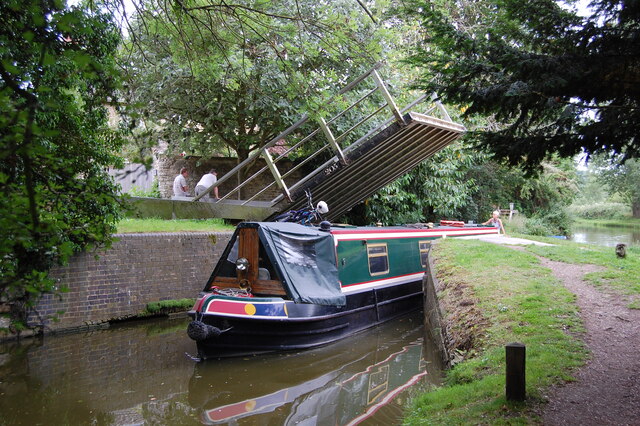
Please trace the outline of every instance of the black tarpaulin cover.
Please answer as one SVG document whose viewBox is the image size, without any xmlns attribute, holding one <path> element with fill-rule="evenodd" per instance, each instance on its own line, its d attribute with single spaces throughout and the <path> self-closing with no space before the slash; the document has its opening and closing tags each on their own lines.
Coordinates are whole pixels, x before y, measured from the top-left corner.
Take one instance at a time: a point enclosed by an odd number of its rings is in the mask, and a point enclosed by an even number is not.
<svg viewBox="0 0 640 426">
<path fill-rule="evenodd" d="M 343 306 L 347 303 L 345 297 L 342 293 L 336 265 L 334 241 L 330 233 L 293 223 L 265 222 L 259 224 L 259 236 L 271 261 L 277 269 L 290 295 L 296 303 L 304 302 L 324 305 Z"/>
</svg>

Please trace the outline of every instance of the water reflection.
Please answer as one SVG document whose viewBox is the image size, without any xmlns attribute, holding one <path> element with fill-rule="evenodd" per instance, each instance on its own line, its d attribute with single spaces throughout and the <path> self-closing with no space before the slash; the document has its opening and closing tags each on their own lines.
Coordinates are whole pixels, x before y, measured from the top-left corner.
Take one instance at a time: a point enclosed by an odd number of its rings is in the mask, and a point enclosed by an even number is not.
<svg viewBox="0 0 640 426">
<path fill-rule="evenodd" d="M 385 419 L 386 424 L 400 423 L 402 411 L 398 406 L 391 408 L 387 404 L 409 387 L 421 381 L 434 383 L 439 378 L 439 370 L 432 360 L 434 354 L 425 354 L 422 327 L 419 322 L 406 320 L 402 324 L 371 331 L 323 348 L 290 354 L 275 355 L 248 360 L 244 363 L 229 363 L 225 360 L 197 365 L 189 387 L 189 403 L 202 408 L 201 419 L 206 424 L 341 424 L 358 423 L 371 417 L 383 408 L 388 408 L 378 415 L 394 417 Z"/>
<path fill-rule="evenodd" d="M 380 424 L 400 424 L 408 387 L 416 383 L 436 384 L 439 377 L 438 358 L 422 340 L 422 317 L 416 314 L 325 347 L 307 351 L 237 359 L 229 359 L 196 364 L 186 357 L 185 352 L 194 352 L 193 342 L 185 336 L 186 321 L 162 321 L 97 331 L 93 333 L 62 336 L 0 345 L 0 424 L 197 424 L 201 423 L 244 424 L 345 424 L 362 421 Z"/>
<path fill-rule="evenodd" d="M 629 245 L 640 245 L 640 228 L 606 227 L 584 226 L 575 226 L 572 235 L 571 240 L 581 243 L 593 244 L 611 247 L 615 247 L 617 244 L 622 243 Z"/>
</svg>

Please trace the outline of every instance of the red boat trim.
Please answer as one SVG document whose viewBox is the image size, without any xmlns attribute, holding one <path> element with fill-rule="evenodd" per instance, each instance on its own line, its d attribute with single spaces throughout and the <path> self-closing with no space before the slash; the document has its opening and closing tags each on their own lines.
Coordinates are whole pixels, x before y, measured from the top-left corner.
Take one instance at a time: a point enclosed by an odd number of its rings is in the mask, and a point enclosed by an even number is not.
<svg viewBox="0 0 640 426">
<path fill-rule="evenodd" d="M 213 409 L 204 411 L 203 415 L 208 424 L 212 424 L 248 414 L 254 415 L 274 411 L 271 409 L 281 406 L 287 402 L 287 388 L 267 395 L 252 399 L 245 400 L 237 403 L 227 405 Z"/>
<path fill-rule="evenodd" d="M 483 228 L 479 229 L 455 228 L 447 228 L 449 229 L 425 230 L 415 230 L 379 231 L 366 231 L 338 233 L 332 233 L 336 242 L 342 241 L 361 240 L 392 239 L 415 238 L 437 238 L 445 236 L 464 236 L 471 235 L 498 234 L 497 228 Z"/>
<path fill-rule="evenodd" d="M 215 296 L 209 300 L 204 314 L 220 314 L 233 317 L 268 318 L 277 319 L 284 319 L 289 317 L 285 306 L 285 301 L 279 302 L 260 302 L 254 298 L 249 300 L 226 300 L 216 299 Z"/>
<path fill-rule="evenodd" d="M 426 228 L 422 229 L 414 228 L 374 228 L 366 229 L 362 228 L 358 229 L 340 229 L 336 228 L 331 230 L 331 235 L 360 234 L 374 234 L 397 233 L 429 233 L 447 231 L 462 231 L 457 227 L 450 227 L 446 228 L 440 227 L 438 228 Z M 468 231 L 473 231 L 480 230 L 493 232 L 495 227 L 470 227 L 461 229 L 463 230 Z"/>
</svg>

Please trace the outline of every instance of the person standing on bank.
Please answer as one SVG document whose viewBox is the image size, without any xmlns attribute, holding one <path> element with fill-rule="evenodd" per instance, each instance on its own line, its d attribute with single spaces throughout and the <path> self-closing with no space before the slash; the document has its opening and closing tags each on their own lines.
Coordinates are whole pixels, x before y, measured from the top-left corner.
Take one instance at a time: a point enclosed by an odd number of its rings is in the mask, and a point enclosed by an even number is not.
<svg viewBox="0 0 640 426">
<path fill-rule="evenodd" d="M 188 197 L 189 195 L 188 191 L 188 187 L 186 179 L 188 175 L 187 168 L 183 167 L 180 171 L 180 175 L 179 173 L 174 180 L 173 187 L 173 192 L 174 196 L 183 196 Z"/>
<path fill-rule="evenodd" d="M 500 212 L 497 210 L 495 210 L 492 215 L 492 218 L 482 224 L 485 225 L 489 225 L 489 224 L 497 228 L 502 231 L 502 234 L 506 236 L 506 232 L 502 222 L 500 218 L 499 219 Z"/>
<path fill-rule="evenodd" d="M 206 191 L 205 190 L 217 182 L 217 173 L 215 169 L 211 169 L 207 174 L 203 175 L 199 182 L 197 184 L 195 188 L 195 195 L 198 196 Z M 219 199 L 219 195 L 217 186 L 213 190 L 215 199 Z M 210 199 L 210 191 L 200 199 L 202 200 L 206 200 Z"/>
</svg>

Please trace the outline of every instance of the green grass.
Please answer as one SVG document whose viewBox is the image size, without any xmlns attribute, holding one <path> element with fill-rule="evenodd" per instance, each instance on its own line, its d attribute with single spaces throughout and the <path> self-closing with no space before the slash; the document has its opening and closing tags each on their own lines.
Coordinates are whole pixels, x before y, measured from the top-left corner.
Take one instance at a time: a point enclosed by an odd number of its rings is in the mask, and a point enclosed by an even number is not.
<svg viewBox="0 0 640 426">
<path fill-rule="evenodd" d="M 640 218 L 626 217 L 625 218 L 615 219 L 587 219 L 577 218 L 574 223 L 575 225 L 584 226 L 592 226 L 613 227 L 636 228 L 640 228 Z"/>
<path fill-rule="evenodd" d="M 179 312 L 189 310 L 195 304 L 195 299 L 187 298 L 183 298 L 185 299 L 167 300 L 152 302 L 148 303 L 146 307 L 146 314 L 155 314 L 160 313 Z"/>
<path fill-rule="evenodd" d="M 578 314 L 574 295 L 564 288 L 547 268 L 542 267 L 535 255 L 572 264 L 594 264 L 602 267 L 602 271 L 588 274 L 584 277 L 589 283 L 627 298 L 629 308 L 640 310 L 640 247 L 629 247 L 626 259 L 618 259 L 613 248 L 582 244 L 545 237 L 522 236 L 527 238 L 553 244 L 555 246 L 527 246 L 525 252 L 477 241 L 449 239 L 439 242 L 433 251 L 440 280 L 445 284 L 445 290 L 439 295 L 441 300 L 451 302 L 456 300 L 452 290 L 466 284 L 475 296 L 485 326 L 476 330 L 477 337 L 475 347 L 467 353 L 466 359 L 448 371 L 444 386 L 414 398 L 405 419 L 406 424 L 414 425 L 435 424 L 528 424 L 541 422 L 534 413 L 549 385 L 572 379 L 571 371 L 584 363 L 587 353 L 581 338 L 583 326 Z M 526 371 L 528 400 L 523 403 L 507 402 L 504 396 L 505 378 L 504 346 L 511 342 L 525 343 L 527 352 Z M 444 312 L 445 317 L 452 312 Z"/>
<path fill-rule="evenodd" d="M 469 286 L 477 298 L 485 327 L 476 331 L 479 335 L 471 358 L 459 363 L 448 372 L 445 387 L 423 394 L 413 400 L 410 411 L 405 419 L 406 424 L 522 424 L 536 421 L 531 409 L 540 402 L 544 388 L 570 378 L 568 371 L 582 364 L 586 358 L 584 344 L 574 336 L 583 330 L 573 295 L 554 278 L 550 270 L 541 266 L 538 260 L 533 254 L 477 241 L 448 239 L 439 243 L 434 250 L 438 271 L 446 271 L 442 281 L 451 286 L 463 284 Z M 511 342 L 521 342 L 527 346 L 527 391 L 528 399 L 526 403 L 509 403 L 504 396 L 505 377 L 504 346 Z M 454 297 L 443 293 L 441 297 Z"/>
<path fill-rule="evenodd" d="M 622 296 L 628 300 L 628 307 L 632 309 L 640 309 L 640 247 L 634 246 L 627 247 L 627 258 L 618 258 L 613 248 L 601 246 L 584 244 L 540 238 L 535 239 L 542 240 L 555 244 L 555 246 L 529 246 L 528 251 L 553 260 L 577 264 L 592 264 L 601 266 L 603 270 L 585 275 L 585 280 L 593 285 Z"/>
<path fill-rule="evenodd" d="M 200 220 L 196 219 L 180 220 L 146 219 L 124 219 L 117 224 L 117 233 L 137 233 L 160 232 L 201 232 L 205 231 L 214 232 L 233 231 L 235 228 L 231 225 L 226 224 L 223 219 L 204 219 Z"/>
</svg>

